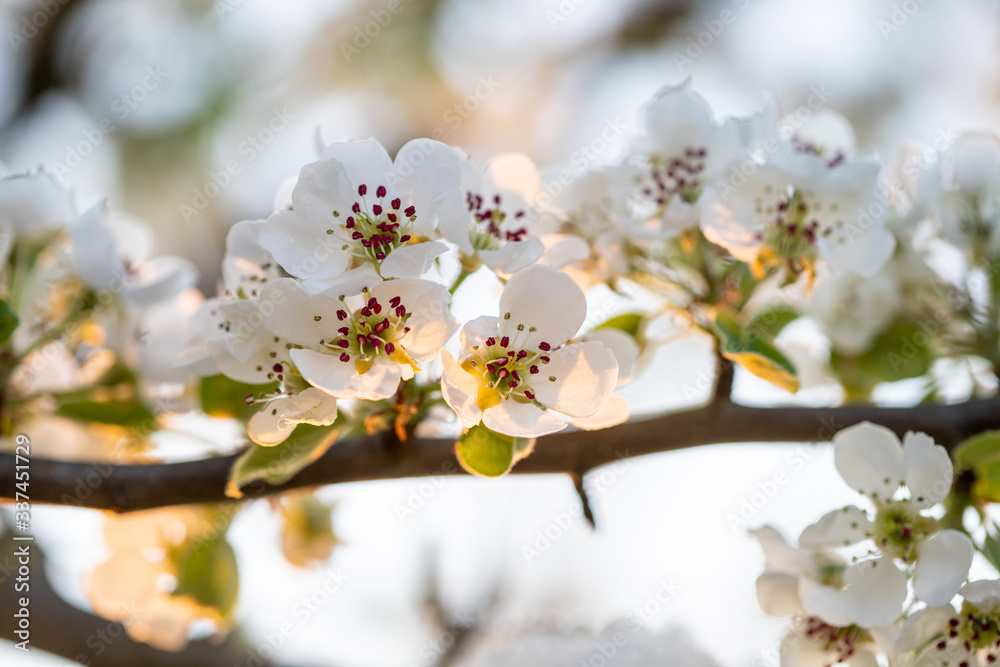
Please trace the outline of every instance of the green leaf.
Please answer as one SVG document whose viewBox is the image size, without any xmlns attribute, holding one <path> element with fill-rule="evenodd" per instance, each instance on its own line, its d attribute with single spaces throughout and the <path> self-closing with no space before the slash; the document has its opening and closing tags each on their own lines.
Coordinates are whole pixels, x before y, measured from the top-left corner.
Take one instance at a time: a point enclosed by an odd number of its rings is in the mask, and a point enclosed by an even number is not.
<svg viewBox="0 0 1000 667">
<path fill-rule="evenodd" d="M 724 310 L 716 311 L 715 324 L 720 335 L 722 355 L 743 367 L 751 373 L 792 393 L 798 391 L 799 385 L 794 365 L 768 341 L 758 336 L 752 335 L 749 327 L 743 327 L 734 314 Z"/>
<path fill-rule="evenodd" d="M 982 432 L 964 441 L 957 446 L 953 455 L 958 468 L 965 469 L 993 464 L 1000 463 L 1000 430 Z"/>
<path fill-rule="evenodd" d="M 117 401 L 113 400 L 104 402 L 86 401 L 78 401 L 63 403 L 57 409 L 58 414 L 81 422 L 90 423 L 96 422 L 127 427 L 137 427 L 155 421 L 155 415 L 139 400 L 123 401 Z"/>
<path fill-rule="evenodd" d="M 217 375 L 202 378 L 199 387 L 199 396 L 203 412 L 213 416 L 235 418 L 246 422 L 260 407 L 245 403 L 246 395 L 270 391 L 270 387 L 275 385 L 254 385 L 238 382 L 223 375 Z"/>
<path fill-rule="evenodd" d="M 480 424 L 466 431 L 456 442 L 456 454 L 461 465 L 471 474 L 487 477 L 500 477 L 510 470 L 514 462 L 514 442 L 515 438 L 497 433 Z"/>
<path fill-rule="evenodd" d="M 878 337 L 871 348 L 865 353 L 857 358 L 858 370 L 882 382 L 893 382 L 904 379 L 923 376 L 929 371 L 934 360 L 934 356 L 929 346 L 930 340 L 925 331 L 915 324 L 899 322 Z"/>
<path fill-rule="evenodd" d="M 238 568 L 234 551 L 223 534 L 207 540 L 191 540 L 176 557 L 175 562 L 177 569 L 177 584 L 172 594 L 176 596 L 188 595 L 204 606 L 217 609 L 223 617 L 228 617 L 233 610 L 236 602 L 239 587 Z"/>
<path fill-rule="evenodd" d="M 5 344 L 18 326 L 19 320 L 17 316 L 5 300 L 0 300 L 0 345 Z"/>
<path fill-rule="evenodd" d="M 993 535 L 998 532 L 998 527 L 994 522 L 992 531 L 987 530 L 985 535 L 983 548 L 980 551 L 996 571 L 1000 572 L 1000 543 Z"/>
<path fill-rule="evenodd" d="M 753 374 L 786 390 L 791 393 L 798 392 L 799 384 L 794 366 L 784 355 L 770 344 L 760 339 L 750 341 L 742 350 L 727 348 L 723 350 L 724 356 L 743 367 Z"/>
<path fill-rule="evenodd" d="M 305 424 L 299 424 L 288 438 L 280 444 L 272 447 L 265 447 L 253 444 L 236 460 L 230 472 L 226 495 L 232 498 L 242 498 L 241 489 L 251 482 L 261 480 L 271 485 L 281 485 L 290 479 L 301 470 L 319 458 L 337 439 L 340 431 L 327 426 L 323 427 Z"/>
<path fill-rule="evenodd" d="M 744 328 L 745 332 L 752 337 L 762 338 L 769 341 L 774 339 L 786 326 L 799 317 L 798 313 L 785 306 L 776 306 L 765 310 L 752 317 Z"/>
<path fill-rule="evenodd" d="M 633 313 L 628 313 L 613 317 L 596 327 L 597 328 L 612 328 L 620 330 L 628 334 L 634 338 L 637 337 L 644 318 L 643 314 Z"/>
</svg>

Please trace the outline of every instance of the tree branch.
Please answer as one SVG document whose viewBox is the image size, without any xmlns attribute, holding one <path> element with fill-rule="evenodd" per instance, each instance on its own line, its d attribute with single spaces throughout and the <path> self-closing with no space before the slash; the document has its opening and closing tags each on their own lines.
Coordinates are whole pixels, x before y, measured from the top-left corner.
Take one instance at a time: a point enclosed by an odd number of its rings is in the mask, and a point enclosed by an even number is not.
<svg viewBox="0 0 1000 667">
<path fill-rule="evenodd" d="M 512 473 L 583 473 L 623 458 L 719 443 L 828 441 L 839 429 L 867 420 L 884 425 L 901 436 L 909 430 L 926 432 L 949 449 L 968 437 L 989 429 L 1000 429 L 1000 397 L 957 404 L 936 404 L 899 408 L 859 405 L 825 408 L 782 407 L 770 408 L 751 407 L 720 400 L 693 410 L 669 413 L 650 419 L 631 421 L 607 430 L 562 432 L 540 438 L 532 454 L 517 464 Z M 126 512 L 181 504 L 223 501 L 228 472 L 237 455 L 188 462 L 150 465 L 91 464 L 32 459 L 30 469 L 30 500 Z M 244 490 L 248 498 L 272 494 L 295 488 L 349 482 L 463 473 L 454 462 L 454 440 L 446 438 L 413 438 L 404 449 L 396 446 L 393 432 L 340 441 L 315 462 L 281 487 L 257 485 Z M 14 455 L 0 453 L 0 497 L 15 497 Z"/>
</svg>

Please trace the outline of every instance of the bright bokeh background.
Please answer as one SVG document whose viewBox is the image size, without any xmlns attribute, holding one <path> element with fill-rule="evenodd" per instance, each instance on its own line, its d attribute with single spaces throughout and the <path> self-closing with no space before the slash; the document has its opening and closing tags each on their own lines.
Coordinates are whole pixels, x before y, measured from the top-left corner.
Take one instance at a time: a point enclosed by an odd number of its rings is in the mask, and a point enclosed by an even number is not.
<svg viewBox="0 0 1000 667">
<path fill-rule="evenodd" d="M 214 292 L 226 231 L 237 220 L 267 216 L 278 189 L 312 157 L 316 127 L 326 141 L 376 136 L 392 152 L 412 137 L 431 136 L 460 146 L 480 161 L 505 151 L 524 151 L 545 168 L 574 169 L 616 159 L 625 138 L 589 159 L 582 151 L 608 127 L 635 127 L 636 111 L 658 88 L 690 77 L 720 115 L 754 111 L 767 87 L 776 91 L 786 110 L 794 110 L 818 90 L 855 124 L 859 146 L 877 146 L 890 161 L 908 141 L 930 144 L 943 131 L 1000 127 L 1000 4 L 985 0 L 950 3 L 913 0 L 729 0 L 705 2 L 618 0 L 400 0 L 394 15 L 387 2 L 239 0 L 65 0 L 50 18 L 40 0 L 4 0 L 0 16 L 0 160 L 10 171 L 45 165 L 71 187 L 81 208 L 101 199 L 149 221 L 158 233 L 158 252 L 182 254 L 199 264 L 204 291 Z M 261 645 L 284 621 L 294 622 L 294 632 L 273 657 L 284 664 L 388 667 L 437 664 L 433 645 L 442 635 L 425 602 L 430 592 L 451 617 L 477 624 L 455 665 L 488 664 L 535 632 L 566 635 L 564 659 L 541 664 L 575 665 L 597 646 L 591 635 L 645 606 L 644 633 L 679 625 L 723 666 L 772 666 L 783 622 L 765 617 L 756 607 L 754 581 L 764 562 L 758 545 L 734 519 L 743 510 L 747 527 L 771 523 L 791 537 L 827 510 L 856 499 L 833 469 L 831 451 L 824 446 L 735 444 L 645 457 L 592 473 L 603 490 L 595 495 L 596 533 L 574 513 L 578 501 L 569 478 L 512 476 L 494 483 L 460 477 L 353 484 L 324 489 L 320 496 L 336 502 L 334 526 L 343 542 L 327 566 L 348 576 L 344 586 L 305 620 L 291 610 L 329 575 L 292 569 L 280 555 L 277 520 L 263 500 L 241 513 L 230 533 L 238 554 L 242 583 L 238 614 L 251 646 Z M 99 512 L 37 507 L 33 527 L 50 556 L 53 584 L 68 601 L 86 609 L 86 573 L 105 556 Z M 638 413 L 691 406 L 706 398 L 713 360 L 701 340 L 683 339 L 664 347 L 627 391 Z M 741 374 L 735 399 L 756 403 L 831 402 L 837 393 L 817 391 L 793 398 Z M 0 650 L 3 665 L 64 664 L 34 652 L 27 660 L 5 643 Z M 547 531 L 557 537 L 534 557 L 525 557 Z M 676 590 L 668 602 L 653 605 L 664 581 Z M 423 504 L 401 520 L 399 508 L 415 498 Z M 43 12 L 36 35 L 24 26 Z M 884 399 L 906 400 L 904 387 Z"/>
</svg>

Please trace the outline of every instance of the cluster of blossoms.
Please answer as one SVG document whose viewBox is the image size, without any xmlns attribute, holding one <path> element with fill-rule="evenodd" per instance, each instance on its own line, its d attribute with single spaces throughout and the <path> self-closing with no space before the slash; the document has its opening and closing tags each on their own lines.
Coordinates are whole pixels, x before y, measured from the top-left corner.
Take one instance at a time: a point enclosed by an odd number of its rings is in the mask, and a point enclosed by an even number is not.
<svg viewBox="0 0 1000 667">
<path fill-rule="evenodd" d="M 151 236 L 141 224 L 100 204 L 79 213 L 68 194 L 45 173 L 0 174 L 0 364 L 4 434 L 51 428 L 45 416 L 120 427 L 147 436 L 198 396 L 202 412 L 239 418 L 253 442 L 233 469 L 229 493 L 248 479 L 286 479 L 309 463 L 340 434 L 393 430 L 403 440 L 418 427 L 459 434 L 459 458 L 474 473 L 501 475 L 541 437 L 566 428 L 601 429 L 629 420 L 629 402 L 618 392 L 677 330 L 710 340 L 717 355 L 788 391 L 833 384 L 847 401 L 870 401 L 883 384 L 912 379 L 928 401 L 993 395 L 1000 362 L 1000 138 L 984 133 L 958 135 L 944 151 L 908 150 L 899 169 L 885 169 L 876 153 L 857 148 L 848 122 L 830 110 L 784 118 L 772 96 L 751 116 L 719 119 L 686 81 L 661 91 L 643 111 L 643 129 L 614 164 L 592 167 L 569 182 L 549 182 L 524 154 L 500 154 L 481 167 L 458 149 L 430 139 L 411 140 L 392 158 L 376 140 L 323 144 L 267 219 L 240 221 L 229 229 L 217 295 L 207 299 L 191 287 L 196 273 L 184 259 L 153 256 Z M 805 530 L 792 548 L 770 527 L 756 531 L 769 560 L 757 588 L 765 611 L 795 618 L 784 649 L 787 665 L 873 664 L 881 652 L 895 665 L 993 663 L 1000 634 L 1000 595 L 996 582 L 966 583 L 975 547 L 960 519 L 943 520 L 939 507 L 952 499 L 954 469 L 946 451 L 925 435 L 910 433 L 903 439 L 868 423 L 839 433 L 835 440 L 837 470 L 867 501 L 832 512 Z M 295 563 L 328 551 L 335 539 L 315 506 L 307 501 L 289 514 Z M 178 558 L 142 567 L 153 575 L 182 571 L 183 541 L 158 538 Z M 787 332 L 811 330 L 823 348 L 802 350 Z M 185 399 L 151 408 L 159 385 Z M 1000 500 L 1000 489 L 989 489 L 959 509 Z M 191 606 L 195 616 L 225 625 L 226 615 Z M 323 536 L 316 550 L 302 534 Z M 78 455 L 96 457 L 89 440 Z M 164 614 L 184 611 L 169 599 Z"/>
</svg>

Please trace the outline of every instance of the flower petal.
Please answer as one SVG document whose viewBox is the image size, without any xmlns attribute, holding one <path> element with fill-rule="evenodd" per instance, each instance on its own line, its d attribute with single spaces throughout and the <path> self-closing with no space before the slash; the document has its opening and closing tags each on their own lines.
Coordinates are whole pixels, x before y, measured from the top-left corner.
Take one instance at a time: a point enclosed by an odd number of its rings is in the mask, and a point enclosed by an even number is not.
<svg viewBox="0 0 1000 667">
<path fill-rule="evenodd" d="M 799 577 L 795 575 L 773 572 L 765 572 L 758 577 L 756 583 L 757 598 L 760 608 L 767 614 L 774 616 L 788 616 L 796 613 L 802 609 L 802 604 L 798 595 Z"/>
<path fill-rule="evenodd" d="M 391 396 L 395 393 L 402 374 L 400 365 L 380 357 L 366 373 L 358 375 L 354 362 L 342 362 L 338 357 L 307 349 L 292 349 L 289 354 L 305 380 L 314 386 L 337 398 L 356 398 L 370 400 L 382 400 Z"/>
<path fill-rule="evenodd" d="M 537 331 L 529 333 L 522 338 L 522 348 L 535 350 L 540 343 L 545 342 L 553 348 L 566 342 L 578 332 L 586 317 L 587 305 L 583 292 L 570 277 L 551 268 L 537 265 L 518 271 L 508 282 L 500 299 L 500 313 L 503 320 L 509 312 L 509 320 L 504 323 L 509 334 L 513 334 L 515 325 L 523 324 L 526 328 L 535 327 Z"/>
<path fill-rule="evenodd" d="M 510 399 L 501 400 L 499 404 L 484 411 L 482 420 L 484 425 L 494 431 L 512 436 L 530 438 L 543 436 L 566 428 L 567 424 L 556 417 L 532 404 L 520 403 Z"/>
<path fill-rule="evenodd" d="M 350 257 L 347 251 L 342 250 L 342 242 L 319 226 L 311 223 L 294 211 L 282 211 L 271 215 L 265 227 L 260 233 L 260 243 L 288 273 L 304 279 L 325 280 L 336 278 L 346 270 Z"/>
<path fill-rule="evenodd" d="M 904 469 L 904 481 L 910 493 L 911 503 L 918 508 L 925 509 L 943 501 L 948 495 L 952 486 L 954 475 L 954 468 L 947 450 L 942 446 L 935 444 L 934 439 L 923 433 L 916 433 L 911 431 L 906 434 L 903 441 Z"/>
<path fill-rule="evenodd" d="M 337 313 L 341 306 L 339 300 L 324 294 L 309 294 L 302 284 L 292 279 L 284 278 L 269 283 L 262 291 L 258 302 L 259 320 L 262 326 L 282 338 L 295 343 L 312 346 L 335 337 L 339 321 Z M 225 311 L 226 307 L 221 305 L 220 310 Z"/>
<path fill-rule="evenodd" d="M 392 250 L 380 264 L 380 274 L 386 278 L 418 278 L 422 276 L 434 265 L 434 259 L 448 250 L 448 246 L 439 242 L 424 242 L 407 244 Z"/>
<path fill-rule="evenodd" d="M 855 624 L 866 628 L 888 626 L 902 615 L 902 607 L 907 595 L 907 576 L 898 569 L 891 558 L 884 557 L 851 565 L 844 573 L 844 581 L 847 587 L 846 594 L 849 601 L 849 611 L 851 619 Z"/>
<path fill-rule="evenodd" d="M 847 626 L 853 622 L 849 612 L 849 601 L 843 591 L 823 584 L 810 577 L 800 577 L 798 593 L 804 610 L 808 613 L 818 617 L 828 624 L 839 626 Z"/>
<path fill-rule="evenodd" d="M 570 418 L 570 423 L 575 427 L 582 430 L 598 430 L 618 425 L 627 422 L 631 414 L 629 401 L 625 397 L 614 393 L 605 404 L 590 416 Z"/>
<path fill-rule="evenodd" d="M 569 344 L 551 353 L 550 363 L 542 367 L 541 379 L 530 383 L 538 401 L 548 408 L 572 417 L 589 417 L 599 410 L 609 399 L 617 383 L 618 364 L 612 351 L 597 341 Z M 544 376 L 555 377 L 555 381 L 547 381 Z"/>
<path fill-rule="evenodd" d="M 342 164 L 348 181 L 351 185 L 349 196 L 356 197 L 356 187 L 364 184 L 373 192 L 379 185 L 388 186 L 392 173 L 392 162 L 382 145 L 374 137 L 361 141 L 337 142 L 327 145 L 323 150 L 320 157 L 322 162 L 336 161 Z"/>
<path fill-rule="evenodd" d="M 974 555 L 974 547 L 969 537 L 960 531 L 948 529 L 940 531 L 919 546 L 914 581 L 914 591 L 919 598 L 931 606 L 946 605 L 956 594 L 968 575 Z"/>
<path fill-rule="evenodd" d="M 441 385 L 443 398 L 456 414 L 464 427 L 469 429 L 482 421 L 483 411 L 478 407 L 476 398 L 481 382 L 476 377 L 462 369 L 449 351 L 444 350 L 441 354 L 443 368 Z"/>
<path fill-rule="evenodd" d="M 904 472 L 902 447 L 897 436 L 888 428 L 867 422 L 840 430 L 833 438 L 835 462 L 838 471 L 847 483 L 862 494 L 874 496 L 884 499 L 891 498 L 902 481 Z"/>
<path fill-rule="evenodd" d="M 814 549 L 846 546 L 860 542 L 867 537 L 866 533 L 872 525 L 865 511 L 855 506 L 847 506 L 839 509 L 829 512 L 816 522 L 803 530 L 798 539 L 800 546 L 809 549 Z"/>
</svg>

